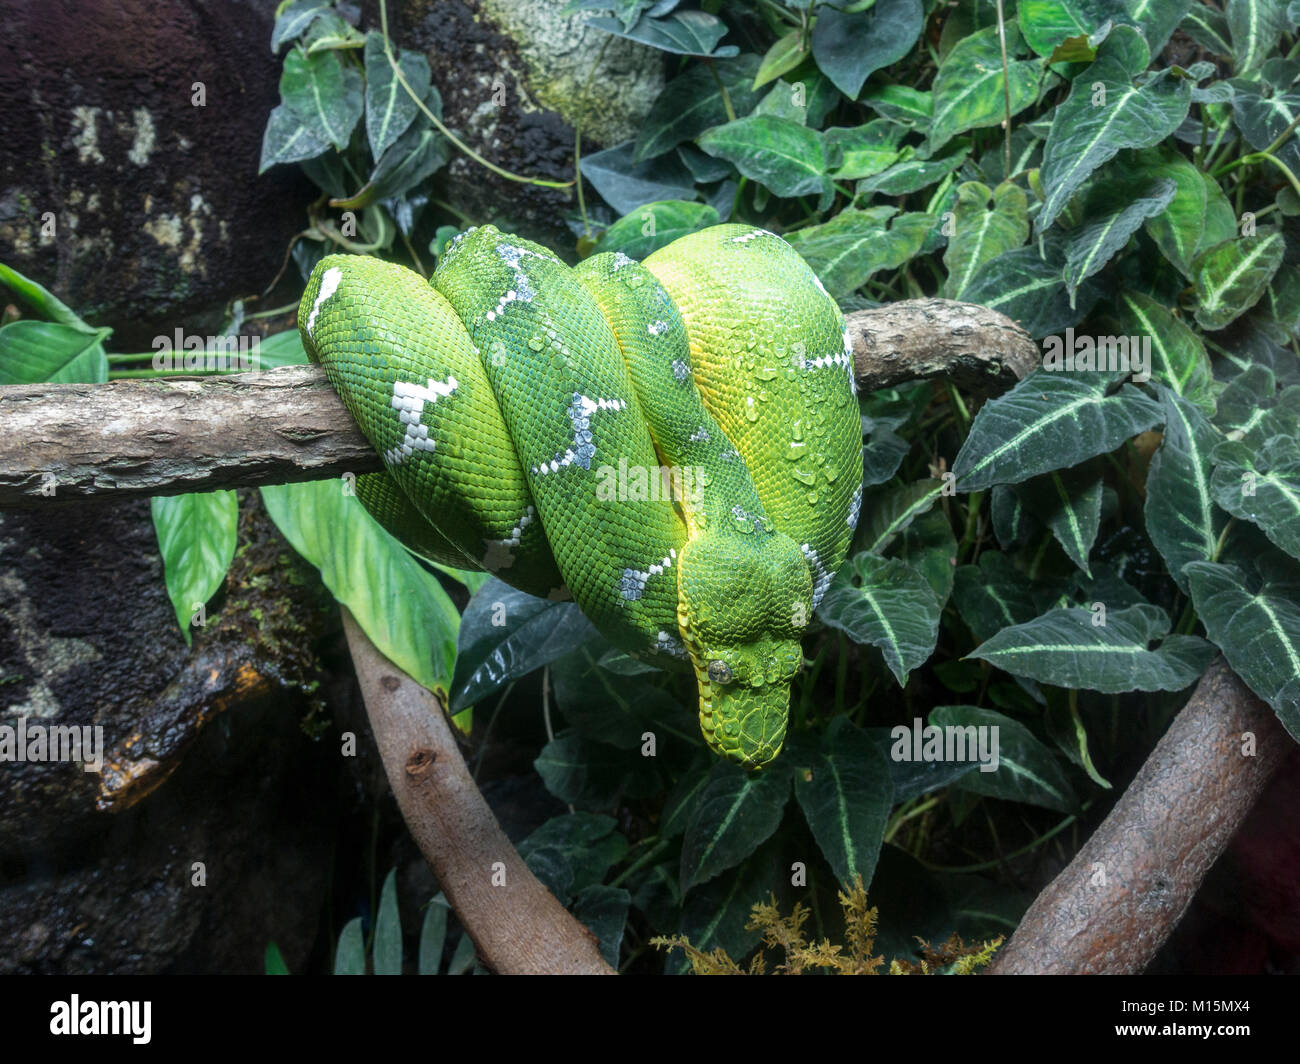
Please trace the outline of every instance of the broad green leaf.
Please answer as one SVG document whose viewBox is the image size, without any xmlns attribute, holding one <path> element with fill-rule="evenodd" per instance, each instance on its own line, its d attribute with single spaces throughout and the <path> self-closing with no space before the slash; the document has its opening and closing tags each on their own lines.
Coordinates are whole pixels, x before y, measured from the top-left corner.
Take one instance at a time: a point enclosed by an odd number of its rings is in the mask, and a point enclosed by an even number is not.
<svg viewBox="0 0 1300 1064">
<path fill-rule="evenodd" d="M 1288 25 L 1285 0 L 1227 0 L 1225 11 L 1232 47 L 1235 73 L 1239 76 L 1257 69 L 1275 52 L 1281 35 Z"/>
<path fill-rule="evenodd" d="M 1277 436 L 1267 441 L 1262 448 L 1253 448 L 1240 441 L 1226 441 L 1217 447 L 1212 456 L 1214 466 L 1211 488 L 1215 501 L 1232 515 L 1259 526 L 1273 543 L 1294 557 L 1300 558 L 1300 443 L 1292 436 Z"/>
<path fill-rule="evenodd" d="M 866 210 L 847 208 L 824 224 L 795 231 L 788 236 L 788 241 L 816 273 L 832 296 L 838 298 L 853 292 L 879 270 L 899 268 L 917 254 L 927 234 L 937 222 L 932 215 L 917 213 L 900 214 L 885 226 L 895 208 L 874 207 Z"/>
<path fill-rule="evenodd" d="M 880 747 L 845 716 L 837 716 L 823 734 L 814 759 L 808 765 L 798 764 L 794 773 L 794 794 L 822 853 L 843 885 L 852 885 L 855 877 L 861 875 L 864 886 L 870 884 L 893 803 L 893 791 L 889 762 Z"/>
<path fill-rule="evenodd" d="M 1079 464 L 1087 459 L 1113 450 L 1129 439 L 1161 422 L 1161 407 L 1129 383 L 1112 392 L 1107 374 L 1054 372 L 1042 368 L 1029 375 L 1008 393 L 986 403 L 978 413 L 965 442 L 952 467 L 960 491 L 979 491 L 997 484 L 1017 483 L 1038 475 Z"/>
<path fill-rule="evenodd" d="M 1266 581 L 1252 594 L 1243 573 L 1234 567 L 1206 562 L 1192 562 L 1186 569 L 1194 604 L 1210 638 L 1219 646 L 1233 671 L 1274 710 L 1293 737 L 1300 741 L 1300 640 L 1300 585 L 1279 575 Z"/>
<path fill-rule="evenodd" d="M 0 262 L 0 285 L 7 287 L 42 318 L 51 322 L 71 327 L 85 333 L 99 335 L 103 330 L 85 323 L 77 314 L 42 285 Z"/>
<path fill-rule="evenodd" d="M 640 749 L 645 731 L 654 732 L 660 748 L 670 736 L 685 745 L 701 744 L 694 704 L 688 709 L 677 702 L 669 691 L 648 679 L 630 683 L 605 667 L 603 655 L 599 658 L 601 643 L 597 640 L 587 643 L 554 662 L 551 673 L 556 705 L 565 719 L 584 737 L 625 750 Z M 664 674 L 645 666 L 656 677 Z M 664 752 L 658 748 L 656 757 Z"/>
<path fill-rule="evenodd" d="M 418 950 L 417 970 L 419 975 L 435 975 L 439 974 L 445 941 L 449 908 L 441 892 L 430 901 L 426 907 L 421 929 Z"/>
<path fill-rule="evenodd" d="M 898 145 L 906 131 L 906 127 L 884 119 L 877 119 L 863 125 L 851 128 L 834 127 L 824 131 L 826 144 L 840 147 L 843 161 L 831 176 L 838 180 L 855 180 L 877 174 L 897 162 L 901 156 Z"/>
<path fill-rule="evenodd" d="M 1102 502 L 1102 478 L 1054 470 L 1043 477 L 1017 487 L 1016 491 L 1031 513 L 1050 530 L 1072 562 L 1087 575 L 1091 573 L 1088 560 L 1100 526 Z"/>
<path fill-rule="evenodd" d="M 1248 89 L 1239 81 L 1234 81 L 1235 90 L 1232 99 L 1234 121 L 1250 145 L 1257 150 L 1267 150 L 1300 116 L 1300 93 L 1279 93 L 1266 97 L 1254 86 Z M 1293 129 L 1291 133 L 1274 154 L 1295 174 L 1300 170 L 1300 131 Z"/>
<path fill-rule="evenodd" d="M 952 220 L 952 229 L 944 255 L 944 264 L 948 271 L 943 293 L 948 298 L 961 299 L 977 270 L 986 262 L 1006 252 L 1022 247 L 1029 236 L 1026 194 L 1017 185 L 1004 182 L 991 192 L 987 186 L 978 182 L 965 182 L 957 187 Z"/>
<path fill-rule="evenodd" d="M 917 517 L 931 510 L 943 487 L 942 481 L 934 479 L 926 479 L 917 482 L 880 489 L 864 496 L 862 514 L 854 540 L 855 551 L 862 550 L 881 555 Z"/>
<path fill-rule="evenodd" d="M 1098 272 L 1122 249 L 1144 221 L 1163 212 L 1173 198 L 1177 187 L 1171 179 L 1160 178 L 1143 186 L 1102 184 L 1097 195 L 1088 197 L 1085 216 L 1080 225 L 1069 233 L 1066 253 L 1065 276 L 1067 288 L 1073 295 L 1084 280 Z"/>
<path fill-rule="evenodd" d="M 424 97 L 430 86 L 431 73 L 427 59 L 418 53 L 403 51 L 397 59 L 399 70 L 416 95 L 413 99 L 396 76 L 385 52 L 383 35 L 372 30 L 365 38 L 365 117 L 367 136 L 373 159 L 379 160 L 387 149 L 403 134 L 420 113 L 416 100 Z"/>
<path fill-rule="evenodd" d="M 952 784 L 957 789 L 990 797 L 1036 805 L 1063 812 L 1071 812 L 1076 806 L 1076 797 L 1054 754 L 1021 723 L 996 711 L 970 706 L 939 706 L 930 712 L 929 724 L 945 729 L 955 729 L 966 745 L 966 760 L 973 760 L 978 750 L 979 729 L 988 729 L 985 750 L 991 753 L 991 737 L 996 734 L 996 770 L 988 772 L 979 769 L 965 773 Z"/>
<path fill-rule="evenodd" d="M 675 154 L 640 162 L 634 160 L 632 141 L 628 142 L 582 158 L 580 167 L 582 176 L 587 179 L 601 196 L 620 215 L 630 214 L 643 204 L 669 200 L 689 200 L 695 197 L 694 176 Z"/>
<path fill-rule="evenodd" d="M 573 808 L 595 811 L 611 809 L 622 799 L 635 800 L 649 798 L 663 789 L 663 782 L 652 758 L 643 757 L 638 750 L 620 750 L 602 743 L 591 741 L 574 732 L 564 732 L 548 742 L 533 763 L 534 769 L 550 793 Z"/>
<path fill-rule="evenodd" d="M 1164 430 L 1161 444 L 1149 464 L 1146 485 L 1145 516 L 1148 533 L 1180 589 L 1187 592 L 1187 582 L 1182 569 L 1190 561 L 1212 559 L 1226 518 L 1215 506 L 1211 490 L 1211 453 L 1220 439 L 1204 412 L 1167 388 L 1161 387 L 1159 392 L 1164 414 Z"/>
<path fill-rule="evenodd" d="M 365 948 L 361 917 L 355 917 L 345 925 L 339 935 L 336 949 L 333 974 L 338 975 L 366 975 Z"/>
<path fill-rule="evenodd" d="M 348 607 L 359 626 L 389 660 L 445 702 L 450 690 L 459 621 L 458 612 L 435 576 L 427 572 L 413 556 L 374 521 L 353 494 L 346 494 L 342 482 L 330 480 L 261 488 L 262 498 L 271 517 L 296 551 L 319 569 L 324 583 L 339 602 Z"/>
<path fill-rule="evenodd" d="M 191 618 L 223 584 L 236 548 L 238 507 L 234 490 L 151 498 L 151 512 L 164 565 L 165 581 L 181 632 L 187 644 L 192 643 Z"/>
<path fill-rule="evenodd" d="M 1274 372 L 1262 365 L 1252 365 L 1232 379 L 1219 397 L 1214 422 L 1228 439 L 1239 439 L 1253 448 L 1259 448 L 1275 435 L 1300 435 L 1300 386 L 1293 386 L 1278 393 Z"/>
<path fill-rule="evenodd" d="M 1036 222 L 1037 232 L 1044 232 L 1056 219 L 1077 190 L 1094 171 L 1124 148 L 1145 148 L 1164 140 L 1181 124 L 1189 109 L 1191 83 L 1166 70 L 1161 70 L 1139 87 L 1133 84 L 1131 73 L 1117 57 L 1104 53 L 1073 82 L 1069 97 L 1055 109 L 1040 172 L 1045 200 Z"/>
<path fill-rule="evenodd" d="M 304 161 L 320 155 L 329 149 L 329 141 L 325 136 L 308 127 L 299 116 L 282 103 L 272 111 L 264 134 L 258 173 L 263 173 L 271 166 Z"/>
<path fill-rule="evenodd" d="M 610 868 L 624 857 L 628 848 L 627 839 L 617 830 L 617 822 L 613 817 L 586 812 L 555 816 L 531 833 L 518 847 L 519 856 L 562 902 L 574 894 L 602 881 Z"/>
<path fill-rule="evenodd" d="M 295 48 L 286 56 L 280 86 L 283 103 L 310 133 L 331 143 L 340 150 L 347 147 L 352 131 L 361 117 L 364 106 L 362 73 L 350 65 L 345 66 L 334 51 L 308 56 Z M 265 140 L 263 152 L 265 163 L 266 145 Z M 281 156 L 275 161 L 288 161 Z"/>
<path fill-rule="evenodd" d="M 825 195 L 830 193 L 830 181 L 826 173 L 834 166 L 822 134 L 790 120 L 760 115 L 740 119 L 709 129 L 698 137 L 697 143 L 707 154 L 732 162 L 743 175 L 765 186 L 778 196 L 791 197 L 815 193 Z"/>
<path fill-rule="evenodd" d="M 1019 0 L 1016 10 L 1019 29 L 1025 40 L 1037 55 L 1048 58 L 1060 44 L 1070 38 L 1087 37 L 1093 34 L 1111 14 L 1103 0 Z"/>
<path fill-rule="evenodd" d="M 1114 693 L 1163 690 L 1179 692 L 1196 681 L 1213 658 L 1213 646 L 1194 636 L 1169 635 L 1169 618 L 1159 607 L 1141 604 L 1103 613 L 1081 608 L 1054 609 L 1031 621 L 1002 630 L 969 654 L 1013 674 L 1062 687 Z M 1155 640 L 1161 641 L 1157 649 L 1147 649 Z"/>
<path fill-rule="evenodd" d="M 319 17 L 330 12 L 332 8 L 328 0 L 295 0 L 277 15 L 271 39 L 271 52 L 277 54 L 284 43 L 304 34 L 313 22 Z"/>
<path fill-rule="evenodd" d="M 687 826 L 682 845 L 680 882 L 683 893 L 744 861 L 776 830 L 789 797 L 793 767 L 788 760 L 779 758 L 760 773 L 750 773 L 737 765 L 720 761 L 711 769 L 709 780 L 699 795 L 694 812 Z"/>
<path fill-rule="evenodd" d="M 314 21 L 303 41 L 306 51 L 310 55 L 323 51 L 352 49 L 364 47 L 365 39 L 360 33 L 340 16 L 332 13 L 328 13 Z"/>
<path fill-rule="evenodd" d="M 855 188 L 855 202 L 875 194 L 898 196 L 919 190 L 937 182 L 949 173 L 961 166 L 966 160 L 968 149 L 963 146 L 938 158 L 924 159 L 913 157 L 905 157 L 884 171 L 859 181 Z"/>
<path fill-rule="evenodd" d="M 903 561 L 863 552 L 856 555 L 839 571 L 818 607 L 818 615 L 825 624 L 845 632 L 853 641 L 878 647 L 900 686 L 905 686 L 910 672 L 928 660 L 936 644 L 942 604 L 924 575 Z"/>
<path fill-rule="evenodd" d="M 392 868 L 386 877 L 381 890 L 380 901 L 375 921 L 372 954 L 373 974 L 378 975 L 402 975 L 402 932 L 397 900 L 396 881 L 396 868 Z"/>
<path fill-rule="evenodd" d="M 1145 293 L 1123 288 L 1117 295 L 1120 328 L 1131 339 L 1149 340 L 1151 355 L 1150 375 L 1181 397 L 1199 406 L 1207 413 L 1213 413 L 1214 401 L 1209 358 L 1199 337 L 1191 328 Z"/>
<path fill-rule="evenodd" d="M 294 327 L 258 340 L 256 351 L 256 369 L 265 370 L 287 365 L 306 365 L 309 361 L 301 340 L 301 332 Z"/>
<path fill-rule="evenodd" d="M 451 709 L 458 712 L 508 683 L 554 661 L 592 639 L 596 631 L 574 603 L 539 599 L 494 579 L 483 585 L 470 601 L 461 620 Z"/>
<path fill-rule="evenodd" d="M 869 86 L 862 94 L 861 101 L 884 118 L 925 131 L 928 127 L 933 115 L 933 99 L 930 92 L 923 92 L 904 85 Z"/>
<path fill-rule="evenodd" d="M 88 332 L 83 328 L 61 323 L 22 319 L 0 327 L 0 385 L 47 382 L 60 383 L 105 383 L 108 378 L 108 364 L 102 341 L 113 332 L 107 327 Z"/>
<path fill-rule="evenodd" d="M 727 31 L 727 25 L 715 16 L 702 11 L 687 10 L 673 13 L 661 18 L 643 17 L 627 28 L 616 18 L 606 17 L 589 18 L 586 24 L 620 37 L 624 37 L 670 54 L 727 58 L 735 57 L 740 49 L 733 45 L 718 47 L 718 43 Z"/>
<path fill-rule="evenodd" d="M 744 957 L 760 939 L 761 931 L 749 924 L 755 899 L 767 898 L 785 884 L 786 878 L 777 864 L 767 854 L 761 854 L 743 864 L 734 874 L 720 877 L 687 895 L 682 907 L 678 933 L 688 939 L 695 948 L 708 951 L 722 947 L 731 957 Z M 664 968 L 670 973 L 681 974 L 691 970 L 690 962 L 676 952 L 669 955 Z"/>
<path fill-rule="evenodd" d="M 1210 174 L 1201 174 L 1206 194 L 1206 205 L 1204 227 L 1197 249 L 1198 254 L 1236 237 L 1238 221 L 1233 207 L 1217 181 Z M 1195 264 L 1188 276 L 1193 276 Z"/>
<path fill-rule="evenodd" d="M 1193 264 L 1194 281 L 1198 303 L 1195 313 L 1196 322 L 1207 330 L 1216 330 L 1224 327 L 1258 302 L 1283 260 L 1285 243 L 1281 228 L 1260 228 L 1254 235 L 1224 242 L 1200 254 Z"/>
<path fill-rule="evenodd" d="M 1025 573 L 1015 568 L 1008 556 L 1001 551 L 989 550 L 981 554 L 977 565 L 965 565 L 957 568 L 954 575 L 953 600 L 962 619 L 971 630 L 977 642 L 983 642 L 1004 628 L 1031 620 L 1038 612 L 1029 589 L 1029 581 Z"/>
<path fill-rule="evenodd" d="M 766 51 L 752 84 L 752 88 L 756 90 L 794 69 L 810 54 L 810 45 L 801 29 L 795 29 L 780 38 Z"/>
<path fill-rule="evenodd" d="M 573 916 L 592 933 L 597 937 L 604 960 L 612 967 L 617 968 L 621 945 L 631 903 L 631 895 L 626 889 L 600 884 L 594 884 L 577 893 L 572 906 Z"/>
<path fill-rule="evenodd" d="M 994 485 L 991 495 L 992 521 L 994 532 L 1000 546 L 1005 550 L 1027 542 L 1043 528 L 1033 516 L 1010 485 Z"/>
<path fill-rule="evenodd" d="M 1007 77 L 1003 73 L 1002 50 L 998 28 L 992 25 L 962 40 L 943 61 L 933 85 L 933 118 L 929 129 L 928 144 L 931 151 L 937 150 L 958 134 L 974 129 L 997 125 L 1012 115 L 1018 114 L 1034 103 L 1044 69 L 1041 60 L 1009 60 Z M 1006 32 L 1007 56 L 1014 56 L 1021 41 L 1013 22 Z"/>
<path fill-rule="evenodd" d="M 957 554 L 957 543 L 950 521 L 942 509 L 934 509 L 920 515 L 902 532 L 889 551 L 889 555 L 906 563 L 926 579 L 942 605 L 946 604 L 952 590 Z"/>
<path fill-rule="evenodd" d="M 1064 280 L 1064 241 L 1054 234 L 1045 243 L 1045 258 L 1037 243 L 1002 253 L 977 267 L 962 293 L 963 300 L 996 310 L 1018 322 L 1032 337 L 1041 338 L 1061 331 L 1083 319 L 1101 294 L 1092 281 L 1085 281 L 1072 301 Z"/>
<path fill-rule="evenodd" d="M 1150 49 L 1151 55 L 1158 55 L 1168 42 L 1173 33 L 1195 0 L 1122 0 L 1123 13 L 1120 20 L 1125 18 L 1138 27 Z"/>
<path fill-rule="evenodd" d="M 365 186 L 347 200 L 333 200 L 330 205 L 343 209 L 359 209 L 368 207 L 380 201 L 401 196 L 420 186 L 426 179 L 447 162 L 450 152 L 449 142 L 439 133 L 428 125 L 415 124 L 394 142 L 380 159 Z"/>
<path fill-rule="evenodd" d="M 1189 10 L 1180 24 L 1180 29 L 1205 48 L 1212 54 L 1226 59 L 1233 52 L 1229 40 L 1229 32 L 1226 18 L 1221 10 L 1204 4 L 1195 4 Z"/>
<path fill-rule="evenodd" d="M 850 99 L 855 99 L 870 74 L 903 58 L 918 40 L 923 26 L 923 10 L 921 0 L 878 0 L 869 10 L 843 11 L 824 3 L 818 6 L 812 33 L 812 54 L 820 70 Z"/>
<path fill-rule="evenodd" d="M 692 140 L 705 130 L 726 122 L 728 118 L 719 83 L 725 87 L 736 115 L 748 113 L 758 101 L 758 93 L 751 85 L 760 64 L 756 56 L 746 54 L 733 60 L 721 61 L 690 66 L 666 85 L 651 107 L 635 143 L 634 161 L 638 163 L 662 154 L 684 142 Z"/>
<path fill-rule="evenodd" d="M 697 230 L 718 224 L 719 218 L 717 210 L 706 204 L 681 200 L 672 200 L 645 204 L 616 222 L 601 234 L 595 245 L 594 253 L 621 252 L 633 259 L 643 259 L 653 252 L 681 237 Z"/>
</svg>

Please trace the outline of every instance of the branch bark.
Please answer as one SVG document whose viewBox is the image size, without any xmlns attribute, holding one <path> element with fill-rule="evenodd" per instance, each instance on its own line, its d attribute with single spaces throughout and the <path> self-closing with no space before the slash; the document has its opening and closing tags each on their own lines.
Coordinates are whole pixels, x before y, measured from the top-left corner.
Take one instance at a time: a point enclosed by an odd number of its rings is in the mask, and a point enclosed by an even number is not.
<svg viewBox="0 0 1300 1064">
<path fill-rule="evenodd" d="M 366 708 L 388 778 L 407 826 L 484 963 L 499 974 L 615 974 L 601 956 L 597 941 L 532 874 L 498 824 L 467 769 L 442 708 L 434 696 L 386 659 L 343 607 L 344 626 Z"/>
<path fill-rule="evenodd" d="M 1214 662 L 1114 808 L 1067 867 L 1039 895 L 991 967 L 988 974 L 1135 974 L 1144 969 L 1181 919 L 1206 873 L 1222 852 L 1294 745 L 1272 711 L 1245 686 L 1221 657 Z M 1242 756 L 1243 734 L 1253 733 L 1256 755 Z"/>
<path fill-rule="evenodd" d="M 27 509 L 61 502 L 111 497 L 168 495 L 244 486 L 313 480 L 378 471 L 382 464 L 317 366 L 295 366 L 257 373 L 202 378 L 116 381 L 106 384 L 41 384 L 0 386 L 0 510 Z M 981 391 L 1009 387 L 1039 363 L 1035 343 L 1009 319 L 986 308 L 939 299 L 904 302 L 847 316 L 859 389 L 871 390 L 946 373 L 963 389 Z"/>
</svg>

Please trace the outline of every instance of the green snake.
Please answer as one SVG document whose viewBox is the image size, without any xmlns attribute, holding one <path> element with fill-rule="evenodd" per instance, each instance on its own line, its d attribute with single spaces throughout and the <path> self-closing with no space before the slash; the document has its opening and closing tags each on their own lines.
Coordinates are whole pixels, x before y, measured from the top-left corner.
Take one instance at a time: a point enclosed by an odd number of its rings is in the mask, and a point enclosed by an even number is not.
<svg viewBox="0 0 1300 1064">
<path fill-rule="evenodd" d="M 385 471 L 357 477 L 356 493 L 374 517 L 413 552 L 453 566 L 488 571 L 520 590 L 549 599 L 572 599 L 610 643 L 657 667 L 695 670 L 702 733 L 714 752 L 754 770 L 776 758 L 785 739 L 791 680 L 803 667 L 801 637 L 849 545 L 861 506 L 862 432 L 844 316 L 807 264 L 783 239 L 765 230 L 729 223 L 687 234 L 638 262 L 621 253 L 598 253 L 573 268 L 539 245 L 483 225 L 454 237 L 429 281 L 409 269 L 369 257 L 327 256 L 314 269 L 299 307 L 300 336 L 385 464 Z"/>
</svg>

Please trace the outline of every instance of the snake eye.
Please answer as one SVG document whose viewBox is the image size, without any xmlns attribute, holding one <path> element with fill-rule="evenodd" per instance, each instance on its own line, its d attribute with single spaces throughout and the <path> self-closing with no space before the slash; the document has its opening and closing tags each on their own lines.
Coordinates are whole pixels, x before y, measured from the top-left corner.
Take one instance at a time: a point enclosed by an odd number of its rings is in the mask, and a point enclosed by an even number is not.
<svg viewBox="0 0 1300 1064">
<path fill-rule="evenodd" d="M 720 660 L 714 660 L 709 663 L 707 671 L 710 680 L 715 683 L 722 684 L 727 684 L 731 682 L 733 678 L 733 674 L 731 668 L 724 662 Z"/>
</svg>

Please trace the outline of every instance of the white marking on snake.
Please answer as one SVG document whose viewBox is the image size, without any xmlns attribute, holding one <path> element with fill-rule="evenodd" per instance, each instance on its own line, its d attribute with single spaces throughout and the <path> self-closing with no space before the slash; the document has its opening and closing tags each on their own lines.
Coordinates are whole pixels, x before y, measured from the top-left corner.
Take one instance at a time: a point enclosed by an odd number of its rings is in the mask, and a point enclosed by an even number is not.
<svg viewBox="0 0 1300 1064">
<path fill-rule="evenodd" d="M 322 277 L 320 286 L 306 325 L 306 332 L 311 336 L 315 321 L 324 302 L 335 294 L 342 276 L 341 269 L 337 267 L 331 267 L 325 271 Z"/>
<path fill-rule="evenodd" d="M 656 650 L 679 659 L 689 659 L 689 655 L 680 639 L 661 629 L 656 636 Z"/>
<path fill-rule="evenodd" d="M 700 426 L 689 438 L 689 442 L 707 442 L 710 438 L 709 434 L 704 426 Z"/>
<path fill-rule="evenodd" d="M 808 561 L 812 571 L 813 583 L 813 594 L 812 603 L 814 610 L 823 596 L 834 575 L 825 569 L 815 549 L 811 548 L 810 544 L 804 542 L 801 546 L 801 551 Z"/>
<path fill-rule="evenodd" d="M 764 529 L 765 521 L 764 517 L 755 515 L 747 511 L 739 505 L 733 505 L 731 512 L 736 521 L 742 524 L 751 524 L 756 532 Z"/>
<path fill-rule="evenodd" d="M 675 378 L 679 383 L 684 383 L 690 372 L 690 366 L 685 360 L 679 359 L 675 359 L 671 364 L 672 371 Z"/>
<path fill-rule="evenodd" d="M 520 545 L 523 532 L 535 518 L 536 512 L 534 505 L 528 505 L 507 538 L 487 541 L 488 549 L 481 563 L 485 569 L 492 572 L 512 566 L 515 560 L 512 551 Z"/>
<path fill-rule="evenodd" d="M 631 258 L 621 251 L 614 254 L 613 269 L 616 270 L 635 264 L 635 260 Z"/>
<path fill-rule="evenodd" d="M 743 244 L 763 236 L 774 236 L 771 232 L 761 228 L 756 228 L 747 233 L 731 238 L 729 242 L 739 244 Z"/>
<path fill-rule="evenodd" d="M 497 245 L 496 250 L 499 257 L 514 273 L 514 287 L 509 289 L 501 296 L 496 307 L 486 313 L 487 321 L 494 321 L 498 316 L 502 315 L 509 304 L 516 301 L 523 303 L 531 302 L 536 297 L 530 280 L 520 264 L 525 257 L 532 257 L 551 262 L 558 261 L 552 256 L 505 243 Z"/>
<path fill-rule="evenodd" d="M 642 598 L 648 579 L 653 576 L 657 576 L 670 569 L 677 555 L 676 549 L 670 549 L 669 554 L 665 556 L 661 562 L 650 565 L 645 571 L 628 568 L 623 569 L 620 582 L 620 591 L 625 601 L 634 601 Z"/>
<path fill-rule="evenodd" d="M 647 326 L 648 332 L 651 336 L 657 336 L 661 335 L 668 330 L 669 326 L 666 321 L 659 320 L 651 323 Z"/>
<path fill-rule="evenodd" d="M 401 443 L 385 452 L 383 456 L 388 465 L 399 465 L 417 450 L 431 452 L 435 451 L 435 441 L 429 436 L 428 427 L 421 422 L 424 403 L 436 403 L 437 399 L 453 394 L 458 386 L 455 376 L 449 376 L 446 382 L 439 382 L 429 377 L 427 387 L 399 380 L 394 382 L 391 404 L 398 413 L 399 421 L 405 425 L 405 433 Z"/>
<path fill-rule="evenodd" d="M 591 416 L 598 410 L 620 411 L 626 407 L 626 401 L 622 399 L 592 399 L 575 391 L 568 412 L 574 434 L 573 444 L 563 452 L 557 452 L 551 461 L 532 466 L 533 475 L 544 475 L 556 472 L 561 468 L 576 464 L 587 470 L 591 469 L 591 461 L 595 454 L 595 447 L 590 425 Z"/>
<path fill-rule="evenodd" d="M 855 530 L 859 519 L 863 492 L 861 483 L 859 484 L 852 498 L 850 509 L 846 522 L 850 530 Z"/>
</svg>

